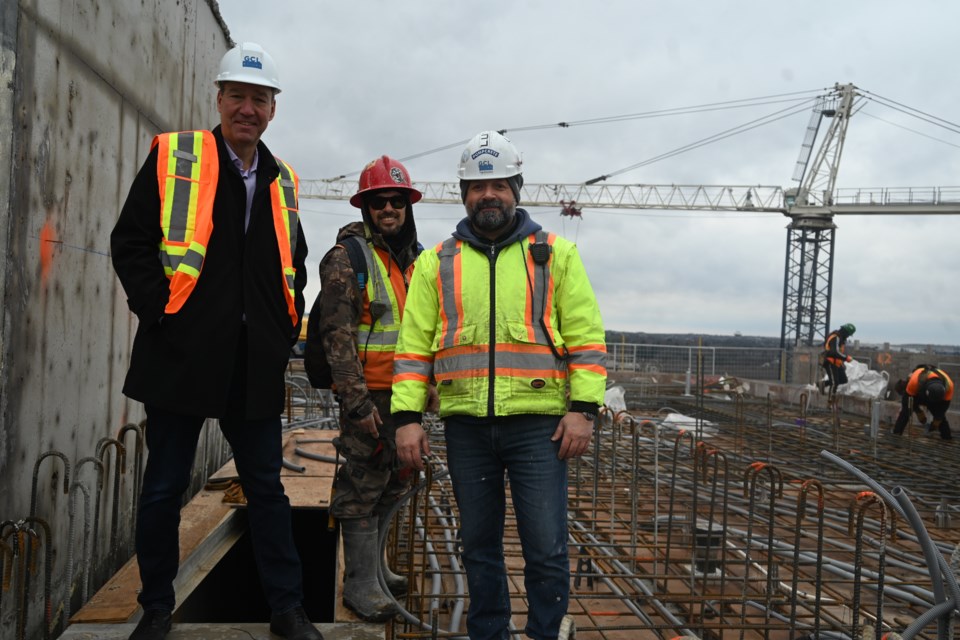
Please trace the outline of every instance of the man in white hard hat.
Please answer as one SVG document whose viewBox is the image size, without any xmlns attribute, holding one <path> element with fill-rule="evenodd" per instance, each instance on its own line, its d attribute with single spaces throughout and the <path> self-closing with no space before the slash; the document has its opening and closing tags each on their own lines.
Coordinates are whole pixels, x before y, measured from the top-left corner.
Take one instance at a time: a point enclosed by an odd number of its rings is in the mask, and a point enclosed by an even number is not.
<svg viewBox="0 0 960 640">
<path fill-rule="evenodd" d="M 572 618 L 567 615 L 570 574 L 567 541 L 567 463 L 587 451 L 605 390 L 605 336 L 598 305 L 577 249 L 571 242 L 545 231 L 518 204 L 523 183 L 520 156 L 512 143 L 496 131 L 483 131 L 472 139 L 461 155 L 459 175 L 466 217 L 460 221 L 452 237 L 420 255 L 411 281 L 395 355 L 391 409 L 395 423 L 398 457 L 404 465 L 424 469 L 422 457 L 431 451 L 421 423 L 431 381 L 436 381 L 444 430 L 448 468 L 459 510 L 461 538 L 470 599 L 466 626 L 471 640 L 502 640 L 510 637 L 511 610 L 502 540 L 506 524 L 506 476 L 508 481 L 524 558 L 524 582 L 528 611 L 525 634 L 537 640 L 573 637 Z"/>
<path fill-rule="evenodd" d="M 190 483 L 198 437 L 207 418 L 215 418 L 230 445 L 245 499 L 253 551 L 271 616 L 270 631 L 292 640 L 323 640 L 304 612 L 301 563 L 293 539 L 290 505 L 280 481 L 282 454 L 281 417 L 285 394 L 284 374 L 291 348 L 299 336 L 304 300 L 306 244 L 298 217 L 298 178 L 290 166 L 275 157 L 259 139 L 275 114 L 279 80 L 274 60 L 256 43 L 243 43 L 224 54 L 216 81 L 220 125 L 212 131 L 200 130 L 158 135 L 131 188 L 111 236 L 112 262 L 139 322 L 123 393 L 145 405 L 148 456 L 139 503 L 135 541 L 142 586 L 138 599 L 144 613 L 130 640 L 161 640 L 169 633 L 175 602 L 173 583 L 179 564 L 178 529 L 182 496 Z"/>
</svg>

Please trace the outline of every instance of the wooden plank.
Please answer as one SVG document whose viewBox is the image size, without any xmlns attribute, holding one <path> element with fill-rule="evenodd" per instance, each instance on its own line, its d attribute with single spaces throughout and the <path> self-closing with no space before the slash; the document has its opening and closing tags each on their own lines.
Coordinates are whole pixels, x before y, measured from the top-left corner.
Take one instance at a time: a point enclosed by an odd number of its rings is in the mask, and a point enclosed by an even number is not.
<svg viewBox="0 0 960 640">
<path fill-rule="evenodd" d="M 315 460 L 297 454 L 295 450 L 297 446 L 307 453 L 332 457 L 336 455 L 332 442 L 298 442 L 302 440 L 330 440 L 339 434 L 336 430 L 292 430 L 284 434 L 284 457 L 289 461 L 306 467 L 303 473 L 288 469 L 283 470 L 281 478 L 293 509 L 327 509 L 329 504 L 335 470 L 334 463 Z M 84 606 L 71 617 L 71 623 L 127 622 L 138 612 L 137 594 L 141 586 L 137 561 L 135 555 L 103 585 Z M 245 506 L 223 502 L 224 491 L 203 489 L 181 510 L 180 541 L 180 568 L 211 534 L 228 525 L 234 507 Z M 182 601 L 196 583 L 195 579 L 181 571 L 177 578 L 178 603 Z M 236 469 L 232 459 L 211 476 L 211 480 L 236 477 Z"/>
<path fill-rule="evenodd" d="M 135 555 L 104 584 L 98 592 L 78 611 L 70 619 L 70 623 L 127 622 L 137 611 L 139 606 L 136 600 L 137 594 L 141 587 L 137 560 Z M 234 515 L 229 505 L 222 503 L 223 492 L 202 490 L 181 510 L 180 543 L 180 563 L 190 556 L 211 532 L 228 523 Z"/>
</svg>

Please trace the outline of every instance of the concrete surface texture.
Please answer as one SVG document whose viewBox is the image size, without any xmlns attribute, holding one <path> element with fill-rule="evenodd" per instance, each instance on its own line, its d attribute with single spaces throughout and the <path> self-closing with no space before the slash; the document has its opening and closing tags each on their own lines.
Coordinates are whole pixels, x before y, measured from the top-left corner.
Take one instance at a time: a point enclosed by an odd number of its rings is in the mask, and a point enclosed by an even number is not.
<svg viewBox="0 0 960 640">
<path fill-rule="evenodd" d="M 93 465 L 85 465 L 79 475 L 58 460 L 44 460 L 36 476 L 30 474 L 42 453 L 57 450 L 75 467 L 78 460 L 95 455 L 101 438 L 116 438 L 123 425 L 143 419 L 141 405 L 127 401 L 121 391 L 136 323 L 109 261 L 109 234 L 134 176 L 146 156 L 152 137 L 160 131 L 213 126 L 217 121 L 213 80 L 230 38 L 213 2 L 54 0 L 21 0 L 0 4 L 0 195 L 0 293 L 3 313 L 0 328 L 0 521 L 13 523 L 32 515 L 50 524 L 50 540 L 42 540 L 40 554 L 51 546 L 54 602 L 61 603 L 65 592 L 79 592 L 62 584 L 70 548 L 67 486 L 79 482 L 85 486 L 92 510 L 95 495 L 107 522 L 128 522 L 132 509 L 133 479 L 126 473 L 121 492 L 97 491 Z M 95 565 L 112 562 L 131 534 L 129 525 L 108 524 L 88 554 Z M 42 589 L 35 586 L 31 593 L 33 612 L 43 611 Z M 107 485 L 115 472 L 111 452 L 106 457 Z M 6 616 L 0 626 L 10 629 Z"/>
</svg>

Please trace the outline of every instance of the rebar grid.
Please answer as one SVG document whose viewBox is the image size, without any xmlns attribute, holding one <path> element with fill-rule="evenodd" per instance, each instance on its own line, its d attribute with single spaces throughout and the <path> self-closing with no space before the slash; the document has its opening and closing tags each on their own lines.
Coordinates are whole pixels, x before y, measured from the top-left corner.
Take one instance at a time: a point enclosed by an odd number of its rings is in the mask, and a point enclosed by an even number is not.
<svg viewBox="0 0 960 640">
<path fill-rule="evenodd" d="M 818 452 L 827 450 L 851 462 L 885 487 L 902 486 L 908 491 L 941 553 L 949 556 L 957 542 L 960 464 L 955 448 L 921 436 L 867 438 L 862 419 L 832 411 L 813 415 L 764 401 L 700 398 L 653 398 L 646 409 L 602 416 L 592 450 L 570 465 L 569 536 L 571 575 L 570 613 L 577 619 L 577 639 L 669 638 L 684 634 L 701 638 L 872 638 L 905 628 L 934 605 L 933 587 L 918 539 L 862 482 L 823 460 Z M 401 513 L 400 522 L 387 544 L 395 565 L 408 571 L 413 588 L 403 603 L 410 616 L 388 628 L 389 637 L 464 637 L 468 598 L 457 546 L 458 511 L 445 471 L 445 452 L 441 429 L 432 428 L 430 471 Z M 526 612 L 522 554 L 509 501 L 504 540 L 516 633 L 522 635 Z M 666 405 L 693 417 L 686 430 L 665 426 L 664 413 L 652 407 Z M 922 631 L 935 638 L 935 620 Z"/>
</svg>

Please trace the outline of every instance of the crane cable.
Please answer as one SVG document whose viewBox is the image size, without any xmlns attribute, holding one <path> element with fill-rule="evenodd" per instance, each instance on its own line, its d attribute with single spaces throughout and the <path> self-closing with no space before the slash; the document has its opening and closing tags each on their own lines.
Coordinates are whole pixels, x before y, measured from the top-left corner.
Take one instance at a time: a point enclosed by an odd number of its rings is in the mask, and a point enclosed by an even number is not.
<svg viewBox="0 0 960 640">
<path fill-rule="evenodd" d="M 609 178 L 692 150 L 786 118 L 809 110 L 809 99 L 804 104 L 791 106 L 720 132 L 655 156 L 618 170 L 585 181 L 585 185 L 591 185 Z"/>
<path fill-rule="evenodd" d="M 862 91 L 864 96 L 884 106 L 911 116 L 928 123 L 942 128 L 954 133 L 960 133 L 960 125 L 954 123 L 903 104 L 888 98 L 883 97 L 868 91 Z"/>
<path fill-rule="evenodd" d="M 499 133 L 542 130 L 552 128 L 567 128 L 633 120 L 711 112 L 789 102 L 794 103 L 788 107 L 644 160 L 615 171 L 588 180 L 583 184 L 590 185 L 633 170 L 719 141 L 792 116 L 807 110 L 811 99 L 809 90 L 696 105 L 579 120 L 504 129 L 498 129 Z M 861 96 L 876 103 L 954 133 L 960 133 L 960 126 L 954 123 L 868 91 L 858 89 Z M 402 163 L 465 145 L 470 139 L 465 139 L 399 158 Z M 960 146 L 928 135 L 864 112 L 870 117 L 924 137 L 956 147 Z M 361 171 L 352 171 L 327 180 L 334 181 L 358 175 Z M 819 93 L 811 100 L 818 101 L 823 94 Z M 858 108 L 858 112 L 864 107 L 862 103 Z"/>
<path fill-rule="evenodd" d="M 568 128 L 633 120 L 692 114 L 768 105 L 788 101 L 805 100 L 809 98 L 796 98 L 800 95 L 808 96 L 816 91 L 819 96 L 823 89 L 769 95 L 753 98 L 707 103 L 695 105 L 611 116 L 520 127 L 497 129 L 499 133 L 542 130 L 552 128 Z M 399 158 L 399 162 L 406 162 L 468 144 L 470 139 L 465 139 Z M 326 179 L 330 181 L 340 180 L 358 175 L 361 171 L 353 171 Z"/>
<path fill-rule="evenodd" d="M 788 108 L 708 137 L 629 166 L 614 172 L 585 181 L 585 185 L 591 185 L 606 179 L 679 154 L 788 117 L 806 109 L 804 105 L 792 111 Z M 872 100 L 876 103 L 916 118 L 929 124 L 940 127 L 954 133 L 960 133 L 960 126 L 948 121 L 889 99 L 858 89 L 861 98 L 855 110 L 859 113 L 863 109 L 865 100 Z M 865 113 L 871 117 L 919 135 L 956 147 L 960 145 L 936 138 L 869 114 Z"/>
</svg>

